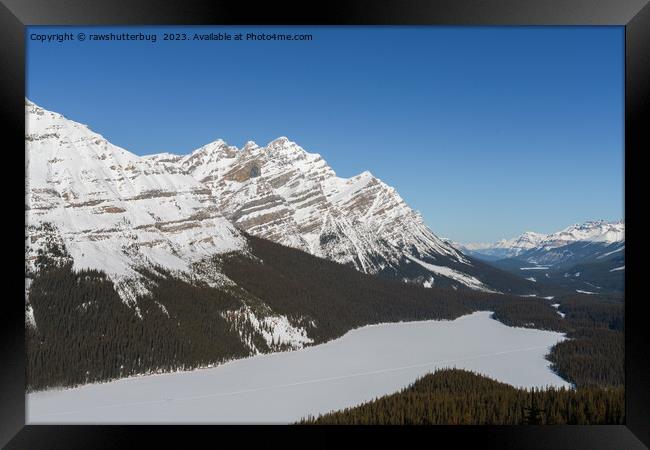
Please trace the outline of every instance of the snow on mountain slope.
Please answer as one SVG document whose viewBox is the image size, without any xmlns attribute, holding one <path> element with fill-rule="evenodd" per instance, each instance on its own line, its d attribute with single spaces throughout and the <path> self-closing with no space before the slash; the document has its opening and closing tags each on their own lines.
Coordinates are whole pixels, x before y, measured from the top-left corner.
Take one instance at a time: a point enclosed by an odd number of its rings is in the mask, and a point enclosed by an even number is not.
<svg viewBox="0 0 650 450">
<path fill-rule="evenodd" d="M 209 191 L 193 177 L 172 166 L 166 166 L 151 158 L 141 158 L 108 142 L 85 126 L 26 102 L 27 197 L 26 202 L 27 229 L 26 261 L 29 269 L 46 240 L 62 239 L 77 269 L 88 268 L 104 270 L 125 290 L 122 294 L 130 296 L 125 283 L 139 278 L 134 268 L 138 265 L 158 265 L 171 270 L 189 271 L 191 262 L 204 256 L 242 249 L 246 241 L 237 229 L 215 209 Z M 42 227 L 46 222 L 54 227 Z M 131 287 L 138 290 L 137 283 Z"/>
<path fill-rule="evenodd" d="M 424 267 L 434 273 L 439 273 L 449 278 L 457 280 L 466 285 L 474 289 L 489 292 L 494 292 L 488 288 L 475 277 L 469 276 L 444 266 L 438 266 L 426 263 L 416 258 L 407 255 L 407 258 L 416 263 Z M 427 283 L 430 287 L 434 281 L 432 276 Z"/>
<path fill-rule="evenodd" d="M 156 265 L 182 272 L 189 272 L 193 263 L 212 254 L 245 249 L 245 241 L 239 230 L 354 267 L 362 272 L 430 285 L 492 289 L 492 280 L 470 259 L 431 232 L 420 215 L 409 207 L 395 190 L 367 171 L 348 179 L 338 177 L 319 154 L 310 153 L 285 137 L 278 138 L 263 147 L 249 141 L 240 150 L 218 139 L 184 156 L 165 153 L 140 157 L 113 145 L 86 127 L 26 101 L 28 168 L 27 219 L 30 228 L 27 261 L 34 261 L 39 244 L 37 228 L 44 223 L 51 223 L 65 242 L 76 268 L 96 268 L 105 270 L 115 281 L 137 279 L 137 265 Z M 411 264 L 415 259 L 426 264 L 451 270 L 432 270 L 421 264 Z"/>
<path fill-rule="evenodd" d="M 538 245 L 548 249 L 562 246 L 574 242 L 582 241 L 589 242 L 597 242 L 609 244 L 624 241 L 625 227 L 624 222 L 620 221 L 616 222 L 608 222 L 602 220 L 598 221 L 589 221 L 582 224 L 574 224 L 558 232 L 547 235 Z"/>
<path fill-rule="evenodd" d="M 366 273 L 376 273 L 390 265 L 397 265 L 404 254 L 433 258 L 447 258 L 462 264 L 471 264 L 462 254 L 438 238 L 428 229 L 419 215 L 409 208 L 396 191 L 368 172 L 346 179 L 337 177 L 320 155 L 309 153 L 284 137 L 271 141 L 265 148 L 249 141 L 240 152 L 221 141 L 216 141 L 195 151 L 181 160 L 182 167 L 212 190 L 221 211 L 239 227 L 252 234 L 309 252 L 315 255 L 351 265 Z"/>
<path fill-rule="evenodd" d="M 142 267 L 155 270 L 160 267 L 182 278 L 198 279 L 214 286 L 233 283 L 204 260 L 218 254 L 245 250 L 247 243 L 242 232 L 220 213 L 210 190 L 176 164 L 180 158 L 169 154 L 139 157 L 110 143 L 83 125 L 26 101 L 26 304 L 26 322 L 36 328 L 28 296 L 30 277 L 40 252 L 45 252 L 52 258 L 71 261 L 75 269 L 96 269 L 108 273 L 121 297 L 141 317 L 136 296 L 148 293 L 148 283 L 137 270 Z M 268 308 L 257 316 L 243 305 L 249 327 L 265 339 L 289 348 L 301 348 L 310 342 L 304 328 L 292 324 L 286 317 L 276 314 Z M 245 342 L 253 353 L 259 353 L 248 332 Z"/>
</svg>

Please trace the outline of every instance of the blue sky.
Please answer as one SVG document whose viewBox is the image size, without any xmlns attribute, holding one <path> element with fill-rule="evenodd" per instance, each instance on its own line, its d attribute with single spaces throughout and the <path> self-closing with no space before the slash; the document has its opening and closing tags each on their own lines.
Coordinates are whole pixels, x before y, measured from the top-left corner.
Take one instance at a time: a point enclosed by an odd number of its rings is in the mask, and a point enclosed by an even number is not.
<svg viewBox="0 0 650 450">
<path fill-rule="evenodd" d="M 161 152 L 186 153 L 220 137 L 237 147 L 252 139 L 260 144 L 285 135 L 309 151 L 320 153 L 340 176 L 348 177 L 367 170 L 396 188 L 408 204 L 420 211 L 435 234 L 462 242 L 489 241 L 515 236 L 524 231 L 552 232 L 576 222 L 594 219 L 616 220 L 623 219 L 624 185 L 624 28 L 618 27 L 187 27 L 183 29 L 156 27 L 30 27 L 27 36 L 27 97 L 39 105 L 86 124 L 112 142 L 140 155 Z M 161 41 L 163 32 L 197 33 L 284 32 L 313 34 L 313 41 Z M 157 32 L 158 42 L 81 42 L 45 43 L 29 40 L 30 33 L 73 32 Z"/>
</svg>

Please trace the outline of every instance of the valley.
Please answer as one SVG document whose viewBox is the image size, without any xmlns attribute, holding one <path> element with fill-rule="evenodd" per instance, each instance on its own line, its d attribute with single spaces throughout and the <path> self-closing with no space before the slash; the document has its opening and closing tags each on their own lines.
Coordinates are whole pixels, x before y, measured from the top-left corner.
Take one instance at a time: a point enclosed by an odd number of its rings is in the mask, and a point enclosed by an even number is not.
<svg viewBox="0 0 650 450">
<path fill-rule="evenodd" d="M 516 239 L 488 245 L 461 245 L 438 237 L 394 189 L 367 171 L 341 179 L 322 157 L 281 136 L 262 147 L 250 140 L 240 149 L 218 139 L 185 155 L 161 154 L 139 156 L 114 145 L 86 126 L 26 101 L 25 308 L 28 408 L 31 423 L 154 423 L 288 422 L 356 405 L 402 389 L 421 376 L 444 367 L 465 368 L 519 388 L 561 386 L 574 388 L 623 386 L 623 337 L 624 223 L 590 222 L 547 235 L 528 232 Z"/>
</svg>

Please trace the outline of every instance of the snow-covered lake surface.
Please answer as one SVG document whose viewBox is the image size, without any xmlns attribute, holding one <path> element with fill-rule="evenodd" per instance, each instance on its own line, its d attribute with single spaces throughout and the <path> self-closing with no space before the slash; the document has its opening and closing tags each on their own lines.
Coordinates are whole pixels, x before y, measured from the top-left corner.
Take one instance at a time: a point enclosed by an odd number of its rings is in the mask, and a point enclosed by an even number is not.
<svg viewBox="0 0 650 450">
<path fill-rule="evenodd" d="M 73 389 L 33 393 L 27 396 L 27 423 L 125 424 L 132 423 L 290 423 L 310 414 L 314 415 L 355 405 L 399 390 L 421 376 L 438 368 L 453 367 L 469 369 L 513 385 L 522 387 L 565 386 L 569 384 L 553 373 L 544 357 L 554 344 L 564 339 L 563 333 L 508 327 L 490 318 L 490 312 L 477 312 L 451 321 L 432 321 L 397 323 L 368 326 L 354 330 L 331 342 L 297 351 L 257 356 L 228 363 L 215 368 L 176 373 L 129 378 L 108 383 L 88 385 Z"/>
</svg>

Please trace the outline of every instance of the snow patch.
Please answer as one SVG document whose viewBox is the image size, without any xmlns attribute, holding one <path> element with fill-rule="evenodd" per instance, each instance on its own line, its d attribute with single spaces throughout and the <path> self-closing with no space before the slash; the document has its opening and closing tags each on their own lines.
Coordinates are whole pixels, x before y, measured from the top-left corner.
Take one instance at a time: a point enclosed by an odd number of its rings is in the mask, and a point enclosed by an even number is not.
<svg viewBox="0 0 650 450">
<path fill-rule="evenodd" d="M 305 328 L 294 326 L 286 316 L 269 313 L 264 315 L 260 314 L 255 314 L 250 307 L 246 306 L 236 310 L 227 311 L 222 315 L 231 322 L 242 321 L 248 323 L 254 330 L 258 334 L 263 338 L 267 346 L 272 349 L 280 347 L 286 346 L 294 350 L 302 348 L 313 343 L 313 339 L 309 337 Z M 248 346 L 255 355 L 261 351 L 256 347 L 251 339 L 246 339 L 240 326 L 238 330 L 242 339 Z"/>
<path fill-rule="evenodd" d="M 473 276 L 467 275 L 445 266 L 440 266 L 427 263 L 416 258 L 410 255 L 406 255 L 407 258 L 428 270 L 436 274 L 441 275 L 463 284 L 473 289 L 480 290 L 486 292 L 497 292 L 490 289 L 479 280 Z"/>
<path fill-rule="evenodd" d="M 32 327 L 32 328 L 36 329 L 36 323 L 32 306 L 31 305 L 27 305 L 25 311 L 25 324 Z"/>
<path fill-rule="evenodd" d="M 558 309 L 557 314 L 561 316 L 563 318 L 567 315 L 558 310 L 560 305 L 559 303 L 554 303 L 556 304 L 552 304 L 551 306 L 557 309 Z"/>
</svg>

